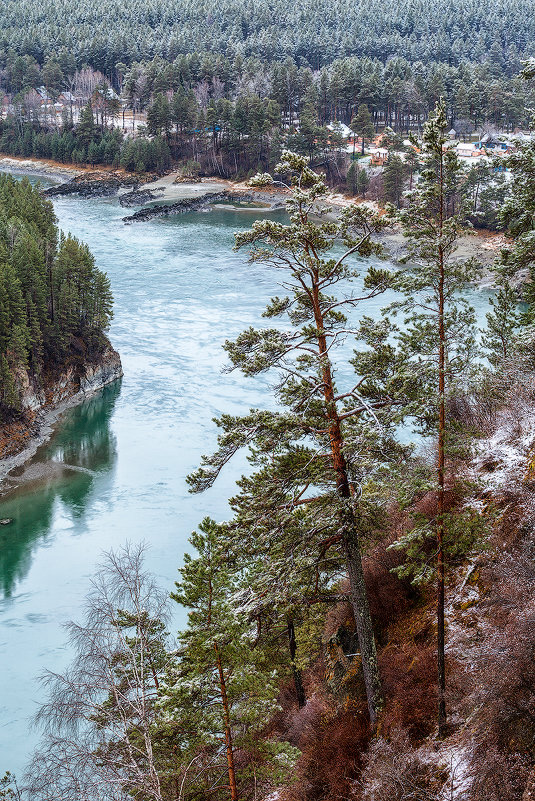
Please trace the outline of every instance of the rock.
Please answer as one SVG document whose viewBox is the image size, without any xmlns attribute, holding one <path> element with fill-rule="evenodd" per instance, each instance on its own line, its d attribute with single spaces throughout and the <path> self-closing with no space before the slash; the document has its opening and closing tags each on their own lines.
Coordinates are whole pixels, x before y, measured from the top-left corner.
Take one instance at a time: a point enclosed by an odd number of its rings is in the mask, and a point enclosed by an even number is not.
<svg viewBox="0 0 535 801">
<path fill-rule="evenodd" d="M 130 216 L 123 218 L 124 223 L 130 223 L 140 221 L 145 221 L 154 218 L 202 210 L 213 204 L 225 201 L 250 202 L 254 200 L 254 196 L 250 193 L 239 193 L 226 190 L 220 192 L 208 193 L 202 196 L 191 198 L 186 198 L 172 203 L 140 209 Z"/>
<path fill-rule="evenodd" d="M 4 525 L 3 526 L 11 524 L 13 521 L 13 519 L 11 518 L 3 518 L 5 519 L 0 519 L 0 525 Z"/>
<path fill-rule="evenodd" d="M 190 183 L 202 183 L 202 178 L 198 176 L 186 175 L 179 175 L 174 179 L 173 184 Z"/>
<path fill-rule="evenodd" d="M 100 358 L 95 364 L 87 364 L 85 367 L 85 374 L 80 377 L 79 387 L 81 392 L 85 394 L 90 394 L 120 378 L 123 376 L 122 364 L 118 353 L 110 347 Z"/>
<path fill-rule="evenodd" d="M 39 411 L 44 406 L 56 405 L 74 398 L 78 393 L 82 396 L 90 394 L 123 376 L 119 354 L 110 347 L 94 360 L 83 361 L 81 365 L 69 365 L 46 382 L 44 387 L 37 384 L 36 379 L 25 370 L 20 370 L 16 375 L 16 380 L 21 392 L 21 404 L 23 410 L 33 412 Z"/>
<path fill-rule="evenodd" d="M 44 405 L 46 399 L 44 391 L 35 378 L 35 376 L 31 375 L 24 367 L 20 366 L 14 372 L 15 381 L 20 393 L 22 409 L 27 411 L 34 412 Z"/>
<path fill-rule="evenodd" d="M 42 376 L 42 385 L 38 383 L 36 378 L 25 371 L 16 378 L 21 390 L 22 410 L 23 414 L 15 422 L 7 423 L 0 427 L 0 481 L 12 468 L 21 464 L 35 454 L 38 446 L 50 436 L 52 424 L 64 410 L 83 402 L 100 389 L 122 377 L 123 373 L 119 354 L 109 344 L 107 349 L 94 359 L 81 359 L 57 372 Z"/>
<path fill-rule="evenodd" d="M 44 194 L 48 196 L 58 196 L 74 194 L 78 194 L 83 197 L 104 197 L 113 196 L 117 194 L 120 188 L 125 187 L 136 189 L 139 185 L 139 179 L 132 176 L 125 176 L 120 173 L 114 173 L 95 171 L 94 172 L 84 173 L 76 176 L 69 181 L 58 186 L 54 186 L 44 190 Z"/>
<path fill-rule="evenodd" d="M 135 189 L 120 196 L 119 201 L 120 205 L 124 207 L 129 207 L 139 205 L 143 205 L 149 201 L 157 199 L 156 192 L 164 191 L 165 187 L 157 187 L 153 190 Z"/>
<path fill-rule="evenodd" d="M 78 194 L 83 197 L 104 197 L 113 196 L 117 194 L 122 183 L 116 178 L 112 178 L 93 180 L 90 179 L 82 180 L 78 176 L 67 183 L 45 189 L 44 194 L 51 196 Z"/>
</svg>

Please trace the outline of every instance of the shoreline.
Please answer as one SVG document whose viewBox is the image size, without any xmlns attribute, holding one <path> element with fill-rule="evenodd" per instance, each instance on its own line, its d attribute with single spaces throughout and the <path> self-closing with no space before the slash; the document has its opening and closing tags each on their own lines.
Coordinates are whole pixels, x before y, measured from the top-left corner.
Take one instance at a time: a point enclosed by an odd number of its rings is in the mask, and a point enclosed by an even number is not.
<svg viewBox="0 0 535 801">
<path fill-rule="evenodd" d="M 64 165 L 49 159 L 41 159 L 0 155 L 0 172 L 4 166 L 10 171 L 16 171 L 20 174 L 42 174 L 48 177 L 66 178 L 66 182 L 75 177 L 97 172 L 102 173 L 124 174 L 125 182 L 134 178 L 140 181 L 142 191 L 157 192 L 157 198 L 139 204 L 139 208 L 150 209 L 155 203 L 168 202 L 197 198 L 218 189 L 224 189 L 230 192 L 248 192 L 265 207 L 251 208 L 235 207 L 238 211 L 264 213 L 283 208 L 288 192 L 283 189 L 266 187 L 261 189 L 248 186 L 247 182 L 221 178 L 217 176 L 206 177 L 196 182 L 182 181 L 175 183 L 180 174 L 179 170 L 173 170 L 155 180 L 144 180 L 134 173 L 104 165 L 93 168 L 88 165 Z M 458 250 L 458 258 L 478 257 L 486 270 L 480 286 L 491 286 L 493 276 L 487 270 L 495 260 L 498 250 L 507 243 L 503 233 L 482 229 L 474 229 L 464 233 L 460 239 Z M 333 208 L 334 213 L 355 203 L 364 203 L 380 213 L 381 209 L 376 201 L 358 200 L 332 191 L 325 196 L 324 205 Z M 394 227 L 384 233 L 382 239 L 391 249 L 390 257 L 395 261 L 399 256 L 404 239 L 398 228 Z"/>
<path fill-rule="evenodd" d="M 9 476 L 12 471 L 25 465 L 34 457 L 38 450 L 52 438 L 63 416 L 66 412 L 90 399 L 107 386 L 123 378 L 123 372 L 119 354 L 112 348 L 103 354 L 99 363 L 89 367 L 77 391 L 69 395 L 61 397 L 37 408 L 33 424 L 35 431 L 31 432 L 27 440 L 19 451 L 0 459 L 0 499 L 5 495 L 25 481 L 25 470 L 18 476 Z M 61 375 L 56 384 L 57 389 L 63 394 L 65 388 Z M 32 469 L 30 464 L 27 469 Z"/>
<path fill-rule="evenodd" d="M 0 154 L 0 171 L 16 172 L 20 174 L 40 174 L 49 177 L 64 177 L 62 178 L 74 177 L 83 171 L 83 169 L 78 169 L 74 166 L 63 165 L 46 159 L 40 159 L 11 156 Z"/>
<path fill-rule="evenodd" d="M 29 438 L 29 442 L 17 453 L 0 460 L 0 499 L 21 484 L 17 479 L 23 479 L 23 475 L 16 477 L 10 477 L 11 471 L 24 465 L 34 457 L 41 446 L 45 445 L 53 436 L 57 427 L 61 422 L 61 417 L 72 408 L 89 399 L 98 392 L 100 388 L 88 394 L 82 393 L 82 397 L 74 396 L 46 409 L 44 408 L 37 413 L 36 422 L 39 428 L 39 432 Z"/>
</svg>

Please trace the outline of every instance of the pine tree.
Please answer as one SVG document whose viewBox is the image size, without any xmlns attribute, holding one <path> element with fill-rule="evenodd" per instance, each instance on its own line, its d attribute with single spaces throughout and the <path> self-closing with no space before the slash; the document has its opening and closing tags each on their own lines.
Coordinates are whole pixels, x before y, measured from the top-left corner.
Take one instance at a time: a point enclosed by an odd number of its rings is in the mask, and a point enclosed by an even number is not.
<svg viewBox="0 0 535 801">
<path fill-rule="evenodd" d="M 155 96 L 153 102 L 147 112 L 147 129 L 150 135 L 155 136 L 162 134 L 167 135 L 171 127 L 172 120 L 169 102 L 164 94 L 160 93 Z"/>
<path fill-rule="evenodd" d="M 160 707 L 175 720 L 184 721 L 185 733 L 181 736 L 186 760 L 197 760 L 198 781 L 190 779 L 187 798 L 211 786 L 221 772 L 221 765 L 217 759 L 223 742 L 228 786 L 212 789 L 211 797 L 220 797 L 219 790 L 226 789 L 233 801 L 238 800 L 240 780 L 245 780 L 244 770 L 237 765 L 235 753 L 248 754 L 249 767 L 256 764 L 255 775 L 257 781 L 262 781 L 264 772 L 272 782 L 282 779 L 284 772 L 280 756 L 295 757 L 296 752 L 286 744 L 262 739 L 260 734 L 271 714 L 277 709 L 276 700 L 278 692 L 273 655 L 256 646 L 257 633 L 254 623 L 238 608 L 234 599 L 238 578 L 226 559 L 222 532 L 212 519 L 206 518 L 190 539 L 197 556 L 185 555 L 180 579 L 171 598 L 188 610 L 188 626 L 180 635 L 177 656 L 167 672 L 164 682 Z"/>
<path fill-rule="evenodd" d="M 440 102 L 424 128 L 422 151 L 422 172 L 417 188 L 409 197 L 409 207 L 400 213 L 400 219 L 408 245 L 407 263 L 398 280 L 398 287 L 407 298 L 392 308 L 404 311 L 405 328 L 398 336 L 404 361 L 409 358 L 416 381 L 412 413 L 419 421 L 422 433 L 434 436 L 437 450 L 436 478 L 437 510 L 435 531 L 437 555 L 437 602 L 438 720 L 440 736 L 446 732 L 445 689 L 446 685 L 444 608 L 445 604 L 446 476 L 446 457 L 455 453 L 455 429 L 448 413 L 449 401 L 458 389 L 459 383 L 468 378 L 475 350 L 475 312 L 461 295 L 479 273 L 475 261 L 461 261 L 452 256 L 466 216 L 466 209 L 452 200 L 460 194 L 463 171 L 455 153 L 446 148 L 448 124 L 444 104 Z M 455 206 L 457 214 L 450 212 Z"/>
<path fill-rule="evenodd" d="M 250 376 L 273 369 L 280 375 L 276 394 L 286 411 L 277 412 L 253 410 L 245 417 L 224 416 L 217 422 L 222 430 L 217 453 L 203 459 L 203 467 L 189 479 L 195 492 L 208 488 L 234 453 L 244 446 L 252 447 L 251 461 L 256 470 L 252 479 L 242 479 L 243 497 L 234 503 L 244 522 L 249 521 L 251 536 L 259 535 L 272 543 L 277 537 L 295 557 L 309 559 L 313 550 L 321 561 L 330 547 L 339 548 L 333 562 L 343 561 L 348 571 L 371 722 L 375 726 L 382 702 L 375 643 L 362 569 L 362 537 L 379 517 L 365 491 L 366 483 L 385 461 L 390 397 L 386 396 L 368 405 L 358 393 L 359 381 L 345 392 L 336 390 L 332 349 L 352 330 L 343 312 L 382 292 L 391 281 L 386 271 L 370 267 L 359 290 L 349 286 L 360 274 L 351 263 L 351 255 L 368 256 L 381 250 L 371 239 L 384 225 L 369 209 L 354 205 L 344 211 L 338 223 L 325 221 L 319 203 L 328 189 L 320 176 L 308 168 L 308 160 L 285 150 L 276 172 L 288 177 L 293 190 L 288 201 L 289 225 L 265 220 L 255 222 L 250 231 L 237 235 L 237 247 L 249 247 L 252 260 L 283 270 L 287 297 L 274 297 L 265 312 L 266 318 L 286 317 L 289 328 L 249 329 L 225 346 L 233 366 Z M 330 296 L 329 291 L 340 283 L 350 287 L 343 296 Z M 256 185 L 273 184 L 274 178 L 263 174 L 252 181 Z M 339 257 L 331 255 L 331 250 L 340 239 L 346 247 Z M 375 428 L 380 414 L 384 415 L 383 424 Z"/>
</svg>

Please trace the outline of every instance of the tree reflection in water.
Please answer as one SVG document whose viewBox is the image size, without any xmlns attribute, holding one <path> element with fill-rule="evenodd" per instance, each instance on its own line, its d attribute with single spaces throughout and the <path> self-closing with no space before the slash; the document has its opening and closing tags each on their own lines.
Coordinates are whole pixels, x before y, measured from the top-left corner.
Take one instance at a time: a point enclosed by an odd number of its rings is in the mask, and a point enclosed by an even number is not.
<svg viewBox="0 0 535 801">
<path fill-rule="evenodd" d="M 52 538 L 50 533 L 54 516 L 59 507 L 64 515 L 76 521 L 78 530 L 83 521 L 88 499 L 98 475 L 113 470 L 117 454 L 115 437 L 110 428 L 110 421 L 122 382 L 116 380 L 91 399 L 66 413 L 59 429 L 50 442 L 39 449 L 31 463 L 18 471 L 20 479 L 26 471 L 29 477 L 0 500 L 0 518 L 13 518 L 13 523 L 0 527 L 0 591 L 5 599 L 11 597 L 18 582 L 24 578 L 30 569 L 34 550 L 49 543 Z"/>
</svg>

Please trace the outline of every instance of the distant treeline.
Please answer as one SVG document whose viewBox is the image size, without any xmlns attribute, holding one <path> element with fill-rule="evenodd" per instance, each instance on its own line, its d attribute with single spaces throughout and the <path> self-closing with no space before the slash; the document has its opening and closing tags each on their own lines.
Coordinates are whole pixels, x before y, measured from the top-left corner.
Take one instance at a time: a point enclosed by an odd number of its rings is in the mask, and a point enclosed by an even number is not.
<svg viewBox="0 0 535 801">
<path fill-rule="evenodd" d="M 117 97 L 104 91 L 105 76 L 88 68 L 77 72 L 73 65 L 50 59 L 40 71 L 30 56 L 16 58 L 4 72 L 5 85 L 18 92 L 12 97 L 11 110 L 1 127 L 0 150 L 10 154 L 51 158 L 67 162 L 116 165 L 140 172 L 166 170 L 172 159 L 198 162 L 204 172 L 230 177 L 273 168 L 283 147 L 312 158 L 335 181 L 342 177 L 338 164 L 341 139 L 326 124 L 335 119 L 350 125 L 357 135 L 370 139 L 374 132 L 388 126 L 401 133 L 419 129 L 439 97 L 445 98 L 449 122 L 462 137 L 488 124 L 506 130 L 529 125 L 529 109 L 535 102 L 530 84 L 518 78 L 505 77 L 500 66 L 488 59 L 482 63 L 457 65 L 411 63 L 403 58 L 393 58 L 384 66 L 377 60 L 353 58 L 338 59 L 317 73 L 290 60 L 270 65 L 255 59 L 234 59 L 212 54 L 192 54 L 168 63 L 159 58 L 127 67 L 120 63 L 113 72 L 115 84 L 123 99 L 122 111 Z M 68 84 L 89 104 L 74 114 L 67 102 L 59 131 L 56 117 L 35 105 L 35 96 L 28 100 L 29 85 L 46 79 L 52 99 Z M 135 115 L 146 111 L 146 130 L 136 128 L 136 140 L 122 131 L 132 131 Z M 357 124 L 364 113 L 366 126 Z"/>
<path fill-rule="evenodd" d="M 52 159 L 64 163 L 100 165 L 121 166 L 130 171 L 144 172 L 153 170 L 160 172 L 166 170 L 171 164 L 170 150 L 166 141 L 159 136 L 154 139 L 142 138 L 134 140 L 125 138 L 118 129 L 102 131 L 96 127 L 88 140 L 84 133 L 84 129 L 70 127 L 60 131 L 50 130 L 36 123 L 27 122 L 17 123 L 13 117 L 9 117 L 4 121 L 0 121 L 0 151 L 9 155 Z"/>
<path fill-rule="evenodd" d="M 526 109 L 533 101 L 531 88 L 516 77 L 523 66 L 518 56 L 504 60 L 491 50 L 472 62 L 470 52 L 459 64 L 434 59 L 426 62 L 403 55 L 392 56 L 385 65 L 379 58 L 351 56 L 336 59 L 319 70 L 297 64 L 291 59 L 270 62 L 257 57 L 230 57 L 210 52 L 194 52 L 178 56 L 172 60 L 144 58 L 129 64 L 119 61 L 103 72 L 90 67 L 79 68 L 70 52 L 62 50 L 41 63 L 31 54 L 0 53 L 0 85 L 23 115 L 35 116 L 39 109 L 26 98 L 29 89 L 44 86 L 52 102 L 65 90 L 70 93 L 76 104 L 83 106 L 94 93 L 97 86 L 107 82 L 120 94 L 127 109 L 138 111 L 149 108 L 159 93 L 167 93 L 170 99 L 177 92 L 193 92 L 196 106 L 205 113 L 210 105 L 222 99 L 234 102 L 251 95 L 278 103 L 284 124 L 289 125 L 297 120 L 304 105 L 312 107 L 319 123 L 336 120 L 348 123 L 361 104 L 366 103 L 376 124 L 388 123 L 397 131 L 421 125 L 440 96 L 445 99 L 450 121 L 463 120 L 475 128 L 487 121 L 504 129 L 529 124 L 529 114 Z M 112 97 L 108 117 L 120 118 L 120 106 L 117 97 Z"/>
<path fill-rule="evenodd" d="M 0 49 L 3 53 L 2 63 L 18 55 L 30 55 L 41 65 L 50 57 L 62 53 L 73 70 L 87 64 L 109 75 L 120 61 L 127 65 L 157 56 L 171 62 L 181 55 L 207 51 L 230 59 L 254 57 L 268 63 L 289 57 L 298 65 L 318 69 L 346 56 L 376 58 L 383 63 L 398 55 L 427 64 L 436 61 L 459 66 L 466 58 L 476 63 L 488 60 L 499 71 L 511 75 L 517 71 L 519 58 L 532 54 L 535 37 L 535 18 L 533 0 L 442 0 L 438 14 L 436 4 L 412 0 L 333 0 L 329 3 L 307 0 L 292 5 L 279 0 L 149 0 L 143 3 L 133 0 L 87 0 L 82 4 L 58 3 L 53 0 L 4 0 L 0 17 Z"/>
</svg>

